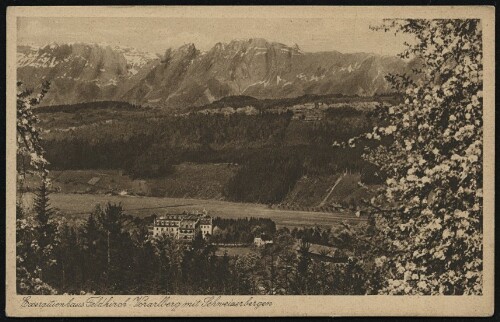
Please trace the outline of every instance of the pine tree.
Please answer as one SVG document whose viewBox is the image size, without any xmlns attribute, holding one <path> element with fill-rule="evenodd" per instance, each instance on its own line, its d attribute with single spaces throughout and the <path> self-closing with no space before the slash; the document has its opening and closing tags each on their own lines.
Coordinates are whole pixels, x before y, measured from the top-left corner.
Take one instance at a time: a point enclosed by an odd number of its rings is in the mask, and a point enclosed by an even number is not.
<svg viewBox="0 0 500 322">
<path fill-rule="evenodd" d="M 119 205 L 108 203 L 105 209 L 99 215 L 99 222 L 102 226 L 105 234 L 106 246 L 106 276 L 107 286 L 109 287 L 110 278 L 112 274 L 118 274 L 116 270 L 119 263 L 114 260 L 117 254 L 120 245 L 118 240 L 120 236 L 123 218 L 123 210 L 121 205 Z M 124 277 L 117 276 L 113 276 L 119 279 Z"/>
<path fill-rule="evenodd" d="M 58 273 L 59 284 L 62 291 L 67 292 L 76 292 L 81 290 L 81 284 L 83 279 L 81 273 L 83 269 L 82 264 L 79 260 L 81 249 L 79 246 L 75 229 L 66 224 L 61 230 L 60 237 L 61 243 L 58 248 L 59 262 L 60 271 Z"/>
<path fill-rule="evenodd" d="M 309 255 L 310 243 L 303 239 L 299 243 L 299 260 L 297 266 L 298 280 L 302 289 L 302 294 L 308 294 L 308 272 L 310 261 Z"/>
<path fill-rule="evenodd" d="M 82 263 L 84 271 L 87 277 L 87 282 L 92 286 L 97 284 L 100 280 L 104 265 L 103 255 L 103 234 L 98 222 L 97 217 L 101 211 L 98 207 L 94 212 L 90 214 L 83 228 L 81 246 L 83 255 L 86 260 Z"/>
<path fill-rule="evenodd" d="M 38 261 L 38 264 L 41 270 L 41 274 L 40 278 L 47 277 L 47 274 L 50 269 L 56 262 L 54 254 L 54 251 L 57 245 L 56 236 L 56 224 L 51 219 L 55 212 L 51 208 L 49 202 L 49 192 L 47 188 L 47 180 L 42 180 L 41 184 L 35 195 L 34 204 L 34 218 L 36 223 L 35 238 L 38 243 L 38 250 L 36 253 Z"/>
<path fill-rule="evenodd" d="M 49 199 L 49 193 L 46 180 L 42 180 L 41 184 L 36 193 L 34 200 L 34 206 L 35 218 L 38 224 L 39 246 L 44 247 L 54 240 L 55 229 L 54 225 L 50 223 L 51 216 L 53 216 L 54 212 L 50 206 Z"/>
</svg>

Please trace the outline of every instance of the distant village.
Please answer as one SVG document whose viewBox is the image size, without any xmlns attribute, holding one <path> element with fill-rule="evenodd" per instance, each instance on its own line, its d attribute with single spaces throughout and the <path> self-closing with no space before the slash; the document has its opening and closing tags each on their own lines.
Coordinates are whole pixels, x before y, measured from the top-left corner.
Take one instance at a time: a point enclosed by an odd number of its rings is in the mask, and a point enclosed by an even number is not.
<svg viewBox="0 0 500 322">
<path fill-rule="evenodd" d="M 334 103 L 312 102 L 288 106 L 274 107 L 265 111 L 275 113 L 280 113 L 293 112 L 293 119 L 307 121 L 317 121 L 323 119 L 328 110 L 350 107 L 360 111 L 369 111 L 374 109 L 379 102 L 370 101 L 368 102 L 342 103 Z M 248 106 L 236 108 L 228 106 L 212 109 L 204 109 L 197 112 L 206 115 L 211 114 L 222 114 L 227 116 L 229 115 L 236 114 L 255 115 L 259 114 L 259 110 L 255 107 L 249 104 Z"/>
</svg>

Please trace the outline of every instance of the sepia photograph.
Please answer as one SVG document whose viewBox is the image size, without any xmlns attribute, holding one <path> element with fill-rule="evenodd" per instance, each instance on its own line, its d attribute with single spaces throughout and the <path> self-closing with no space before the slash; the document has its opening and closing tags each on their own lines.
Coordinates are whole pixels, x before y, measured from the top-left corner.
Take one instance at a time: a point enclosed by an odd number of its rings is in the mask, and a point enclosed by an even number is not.
<svg viewBox="0 0 500 322">
<path fill-rule="evenodd" d="M 7 33 L 7 308 L 13 316 L 99 316 L 372 315 L 493 315 L 494 77 L 494 7 L 377 7 L 306 7 L 185 7 L 9 7 Z M 438 306 L 439 301 L 450 301 L 446 308 Z"/>
</svg>

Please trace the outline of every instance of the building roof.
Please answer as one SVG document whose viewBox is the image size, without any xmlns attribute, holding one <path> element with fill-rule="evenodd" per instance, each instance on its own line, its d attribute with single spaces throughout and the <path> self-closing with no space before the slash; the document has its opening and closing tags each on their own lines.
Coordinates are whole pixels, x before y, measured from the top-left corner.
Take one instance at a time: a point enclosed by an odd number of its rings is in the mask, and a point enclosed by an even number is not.
<svg viewBox="0 0 500 322">
<path fill-rule="evenodd" d="M 189 228 L 194 228 L 195 225 L 197 221 L 187 220 L 183 220 L 182 222 L 181 220 L 180 227 L 182 228 L 186 228 L 191 229 Z"/>
<path fill-rule="evenodd" d="M 208 225 L 212 224 L 212 218 L 210 217 L 206 218 L 208 217 L 203 217 L 200 219 L 200 223 L 203 225 Z"/>
<path fill-rule="evenodd" d="M 178 227 L 179 225 L 179 223 L 174 221 L 162 220 L 160 219 L 159 221 L 158 218 L 155 222 L 156 227 L 157 226 L 174 227 Z"/>
<path fill-rule="evenodd" d="M 183 220 L 188 221 L 198 221 L 200 219 L 200 215 L 194 214 L 187 214 L 189 215 L 185 215 L 185 218 L 184 216 Z"/>
<path fill-rule="evenodd" d="M 165 220 L 178 221 L 182 220 L 184 215 L 180 214 L 164 214 L 166 215 L 162 215 L 157 218 L 159 220 Z"/>
<path fill-rule="evenodd" d="M 333 258 L 337 258 L 339 255 L 336 248 L 334 247 L 310 243 L 309 246 L 309 251 L 307 251 L 311 254 L 328 257 Z M 296 249 L 299 250 L 300 246 L 298 242 L 296 244 Z"/>
</svg>

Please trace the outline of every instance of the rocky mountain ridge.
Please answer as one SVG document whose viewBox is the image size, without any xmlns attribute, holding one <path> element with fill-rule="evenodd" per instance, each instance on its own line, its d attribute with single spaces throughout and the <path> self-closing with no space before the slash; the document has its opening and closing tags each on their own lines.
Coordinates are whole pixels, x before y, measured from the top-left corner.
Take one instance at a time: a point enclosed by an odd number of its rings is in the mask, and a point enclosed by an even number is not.
<svg viewBox="0 0 500 322">
<path fill-rule="evenodd" d="M 228 96 L 245 95 L 260 98 L 288 98 L 311 94 L 318 95 L 335 94 L 367 96 L 389 92 L 390 88 L 384 78 L 387 73 L 403 72 L 408 69 L 407 63 L 398 58 L 365 53 L 344 54 L 336 51 L 310 53 L 302 51 L 297 45 L 290 46 L 257 38 L 215 44 L 209 51 L 200 51 L 191 43 L 174 49 L 169 47 L 162 56 L 130 48 L 98 44 L 52 44 L 41 47 L 18 46 L 18 79 L 35 88 L 44 80 L 51 80 L 52 86 L 44 105 L 67 104 L 105 100 L 125 101 L 130 103 L 181 110 L 185 110 L 191 106 L 201 106 Z"/>
</svg>

